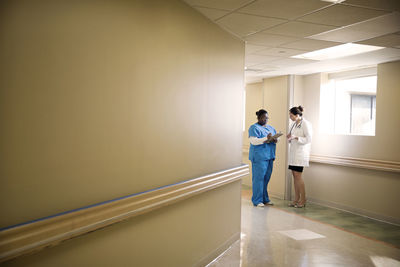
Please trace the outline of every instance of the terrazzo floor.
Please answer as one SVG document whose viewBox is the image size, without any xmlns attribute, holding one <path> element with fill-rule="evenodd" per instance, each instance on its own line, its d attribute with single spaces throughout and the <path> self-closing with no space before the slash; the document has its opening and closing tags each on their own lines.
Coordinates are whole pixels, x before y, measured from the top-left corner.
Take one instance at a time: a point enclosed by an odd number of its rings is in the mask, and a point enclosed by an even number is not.
<svg viewBox="0 0 400 267">
<path fill-rule="evenodd" d="M 271 198 L 275 206 L 254 207 L 250 201 L 251 190 L 243 187 L 242 194 L 242 224 L 241 239 L 235 243 L 219 257 L 207 266 L 209 267 L 222 266 L 248 266 L 252 267 L 265 266 L 364 266 L 386 267 L 400 266 L 400 227 L 324 206 L 308 203 L 305 209 L 298 209 L 287 207 L 288 201 Z"/>
</svg>

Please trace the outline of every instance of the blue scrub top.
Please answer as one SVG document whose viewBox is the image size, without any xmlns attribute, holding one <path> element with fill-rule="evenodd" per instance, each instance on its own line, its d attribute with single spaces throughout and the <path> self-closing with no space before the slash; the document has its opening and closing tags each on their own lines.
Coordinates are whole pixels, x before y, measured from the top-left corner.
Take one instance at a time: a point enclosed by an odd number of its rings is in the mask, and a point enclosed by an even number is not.
<svg viewBox="0 0 400 267">
<path fill-rule="evenodd" d="M 249 161 L 274 160 L 275 158 L 276 144 L 274 143 L 263 143 L 265 144 L 258 145 L 254 145 L 250 144 L 249 157 Z M 257 123 L 254 123 L 249 129 L 249 137 L 254 137 L 261 138 L 266 137 L 270 132 L 273 136 L 274 135 L 276 134 L 276 130 L 271 126 L 270 125 L 262 126 Z"/>
</svg>

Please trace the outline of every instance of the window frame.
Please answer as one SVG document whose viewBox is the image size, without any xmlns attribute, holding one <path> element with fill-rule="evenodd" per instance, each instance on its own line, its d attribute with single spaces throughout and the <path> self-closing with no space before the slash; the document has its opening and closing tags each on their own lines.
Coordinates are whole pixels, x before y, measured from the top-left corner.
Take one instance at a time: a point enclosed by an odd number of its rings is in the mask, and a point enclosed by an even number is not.
<svg viewBox="0 0 400 267">
<path fill-rule="evenodd" d="M 324 134 L 335 135 L 367 136 L 376 136 L 376 101 L 378 86 L 377 67 L 369 67 L 369 68 L 333 73 L 328 73 L 328 77 L 326 86 L 321 86 L 320 91 L 320 132 Z M 339 104 L 337 82 L 362 78 L 366 78 L 368 77 L 375 77 L 375 83 L 373 92 L 364 91 L 356 91 L 360 89 L 349 90 L 350 101 L 349 113 L 350 111 L 349 124 L 350 124 L 348 129 L 340 130 L 340 126 L 337 125 L 337 120 L 339 120 L 338 114 Z M 375 99 L 375 106 L 373 106 L 373 101 L 371 101 L 372 108 L 371 110 L 371 114 L 374 118 L 374 122 L 373 132 L 367 133 L 354 133 L 352 128 L 352 95 L 369 95 Z M 321 118 L 325 118 L 325 114 L 329 114 L 327 116 L 330 121 L 327 123 L 325 122 L 321 124 Z M 333 112 L 326 113 L 330 106 Z M 328 109 L 323 107 L 323 105 L 327 105 Z"/>
</svg>

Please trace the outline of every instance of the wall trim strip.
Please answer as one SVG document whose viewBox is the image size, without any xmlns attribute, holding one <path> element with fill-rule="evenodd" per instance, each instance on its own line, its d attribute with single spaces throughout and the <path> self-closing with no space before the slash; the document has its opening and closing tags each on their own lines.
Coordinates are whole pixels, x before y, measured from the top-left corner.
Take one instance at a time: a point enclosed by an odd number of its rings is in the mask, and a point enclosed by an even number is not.
<svg viewBox="0 0 400 267">
<path fill-rule="evenodd" d="M 400 162 L 386 161 L 370 159 L 356 158 L 346 157 L 332 156 L 314 155 L 310 155 L 310 161 L 313 162 L 334 165 L 344 166 L 369 169 L 376 170 L 391 172 L 400 172 Z"/>
<path fill-rule="evenodd" d="M 200 261 L 193 265 L 193 267 L 207 267 L 230 250 L 233 245 L 237 242 L 240 242 L 241 234 L 241 232 L 238 232 L 233 235 L 216 249 L 200 260 Z"/>
<path fill-rule="evenodd" d="M 387 216 L 369 211 L 367 210 L 354 207 L 334 202 L 319 199 L 310 197 L 309 196 L 306 200 L 319 205 L 328 207 L 340 210 L 351 213 L 357 215 L 370 218 L 371 219 L 376 220 L 395 225 L 400 226 L 400 219 L 389 216 Z"/>
<path fill-rule="evenodd" d="M 244 176 L 249 174 L 249 166 L 244 164 L 240 166 L 178 183 L 162 187 L 157 189 L 135 194 L 110 201 L 103 202 L 99 205 L 93 205 L 42 219 L 6 228 L 0 231 L 0 263 L 22 255 L 36 252 L 46 247 L 55 246 L 61 242 L 113 224 L 154 210 L 183 200 L 199 194 L 219 187 L 239 180 Z"/>
<path fill-rule="evenodd" d="M 376 170 L 391 172 L 400 172 L 400 162 L 388 161 L 379 160 L 371 159 L 358 158 L 346 157 L 335 156 L 315 155 L 310 155 L 310 162 L 334 165 L 345 166 L 349 167 L 362 168 Z M 242 150 L 243 153 L 249 153 L 249 148 L 245 147 Z"/>
</svg>

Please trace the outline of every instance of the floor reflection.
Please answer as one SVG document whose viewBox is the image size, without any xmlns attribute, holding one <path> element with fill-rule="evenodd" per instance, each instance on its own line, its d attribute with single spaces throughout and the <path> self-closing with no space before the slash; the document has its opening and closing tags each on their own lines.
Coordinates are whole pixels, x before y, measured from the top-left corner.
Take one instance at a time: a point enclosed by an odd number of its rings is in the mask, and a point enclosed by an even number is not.
<svg viewBox="0 0 400 267">
<path fill-rule="evenodd" d="M 245 267 L 272 266 L 368 266 L 376 267 L 389 266 L 400 266 L 400 249 L 344 231 L 326 224 L 311 220 L 299 215 L 290 213 L 276 207 L 270 207 L 258 208 L 253 206 L 248 198 L 242 197 L 242 229 L 241 240 L 233 244 L 227 251 L 208 266 L 212 267 L 219 266 Z"/>
</svg>

